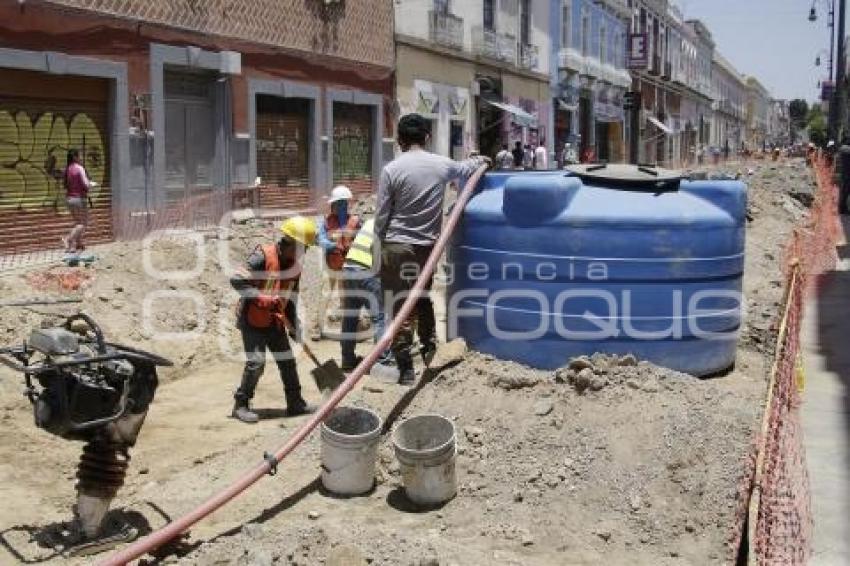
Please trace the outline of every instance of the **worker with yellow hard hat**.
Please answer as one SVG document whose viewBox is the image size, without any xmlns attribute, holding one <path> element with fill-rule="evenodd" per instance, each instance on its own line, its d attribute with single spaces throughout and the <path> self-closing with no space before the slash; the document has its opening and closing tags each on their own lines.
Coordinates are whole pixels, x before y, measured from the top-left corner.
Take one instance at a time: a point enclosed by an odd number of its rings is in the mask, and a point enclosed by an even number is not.
<svg viewBox="0 0 850 566">
<path fill-rule="evenodd" d="M 255 423 L 260 419 L 250 406 L 256 386 L 265 368 L 266 350 L 270 351 L 277 364 L 284 387 L 287 415 L 292 416 L 308 413 L 312 409 L 301 396 L 299 379 L 289 340 L 302 341 L 300 328 L 296 315 L 296 304 L 302 265 L 301 259 L 306 248 L 316 243 L 317 227 L 314 220 L 299 215 L 283 221 L 279 228 L 281 236 L 278 242 L 258 246 L 249 256 L 244 267 L 238 270 L 230 280 L 231 285 L 240 295 L 237 311 L 237 326 L 241 331 L 246 360 L 241 382 L 234 395 L 235 400 L 232 417 L 247 423 Z"/>
</svg>

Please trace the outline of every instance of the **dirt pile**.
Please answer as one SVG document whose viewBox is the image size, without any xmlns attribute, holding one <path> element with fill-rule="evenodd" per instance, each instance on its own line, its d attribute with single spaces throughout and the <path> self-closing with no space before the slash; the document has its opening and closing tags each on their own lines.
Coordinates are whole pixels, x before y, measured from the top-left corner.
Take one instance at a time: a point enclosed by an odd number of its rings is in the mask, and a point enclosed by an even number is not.
<svg viewBox="0 0 850 566">
<path fill-rule="evenodd" d="M 258 525 L 247 525 L 233 536 L 202 545 L 181 559 L 180 564 L 205 563 L 214 559 L 233 563 L 323 564 L 334 549 L 354 547 L 369 564 L 564 564 L 616 563 L 659 564 L 677 560 L 692 564 L 721 563 L 726 556 L 724 546 L 735 508 L 737 484 L 759 410 L 752 393 L 730 388 L 727 382 L 700 380 L 626 357 L 597 356 L 574 360 L 570 366 L 554 372 L 539 371 L 472 352 L 459 364 L 439 373 L 421 389 L 399 417 L 435 411 L 454 420 L 458 438 L 458 497 L 442 508 L 423 512 L 408 505 L 401 491 L 401 477 L 388 434 L 381 441 L 376 492 L 361 499 L 338 500 L 326 495 L 312 500 L 304 513 L 283 513 Z M 388 416 L 392 408 L 365 393 L 351 401 L 369 405 Z M 581 386 L 585 371 L 605 381 L 599 388 Z M 371 519 L 348 521 L 349 513 Z"/>
<path fill-rule="evenodd" d="M 417 391 L 367 380 L 344 403 L 372 407 L 393 425 L 405 416 L 435 411 L 454 420 L 458 436 L 458 497 L 440 509 L 423 512 L 407 505 L 388 433 L 381 440 L 376 490 L 364 497 L 340 500 L 320 491 L 318 434 L 297 450 L 274 479 L 268 479 L 196 527 L 183 545 L 168 548 L 164 563 L 460 565 L 471 564 L 702 564 L 723 562 L 728 556 L 725 543 L 733 522 L 739 480 L 747 471 L 749 451 L 759 417 L 782 294 L 782 248 L 799 214 L 814 180 L 796 160 L 788 165 L 762 164 L 742 173 L 749 186 L 745 288 L 747 309 L 735 370 L 717 379 L 700 380 L 628 357 L 581 357 L 555 372 L 538 371 L 476 353 L 441 350 L 444 363 L 455 358 L 459 364 L 427 375 Z M 0 310 L 0 345 L 24 338 L 30 328 L 53 323 L 59 314 L 82 310 L 101 322 L 109 339 L 157 352 L 174 359 L 178 367 L 162 372 L 162 385 L 132 458 L 131 473 L 116 503 L 145 514 L 152 529 L 164 523 L 162 517 L 145 511 L 154 506 L 172 519 L 186 512 L 262 459 L 261 454 L 280 445 L 302 419 L 281 419 L 282 385 L 270 365 L 255 398 L 265 418 L 252 428 L 227 418 L 242 364 L 228 353 L 240 344 L 232 319 L 233 296 L 224 269 L 239 263 L 257 244 L 275 239 L 274 224 L 250 218 L 229 232 L 200 233 L 200 240 L 172 237 L 150 242 L 118 242 L 94 249 L 99 258 L 90 268 L 50 267 L 48 276 L 32 278 L 36 269 L 22 269 L 0 275 L 0 296 L 11 299 L 47 294 L 80 297 L 82 304 Z M 0 367 L 0 495 L 7 504 L 0 514 L 0 532 L 12 527 L 36 528 L 69 517 L 79 445 L 57 440 L 33 427 L 30 407 L 20 396 L 20 382 Z M 304 265 L 301 305 L 314 307 L 319 287 L 319 250 L 311 250 Z M 298 367 L 308 400 L 322 399 L 310 382 L 308 361 L 301 359 Z M 326 340 L 315 345 L 319 358 L 339 357 L 339 344 Z M 53 290 L 52 283 L 70 280 L 63 273 L 77 273 L 78 289 Z M 47 281 L 45 290 L 34 290 L 34 282 Z M 183 278 L 173 276 L 176 269 L 191 272 Z"/>
</svg>

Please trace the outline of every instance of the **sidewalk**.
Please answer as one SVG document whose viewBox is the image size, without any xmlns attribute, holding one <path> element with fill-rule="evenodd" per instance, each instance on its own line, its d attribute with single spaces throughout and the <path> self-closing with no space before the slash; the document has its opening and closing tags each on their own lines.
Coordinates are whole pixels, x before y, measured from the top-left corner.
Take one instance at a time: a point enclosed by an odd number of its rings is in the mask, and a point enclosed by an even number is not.
<svg viewBox="0 0 850 566">
<path fill-rule="evenodd" d="M 836 271 L 829 273 L 819 295 L 813 297 L 807 306 L 802 331 L 802 343 L 806 380 L 803 396 L 802 422 L 806 455 L 810 479 L 814 522 L 814 545 L 811 565 L 831 566 L 850 563 L 850 462 L 850 254 L 850 246 L 839 248 L 840 259 Z M 845 220 L 844 227 L 847 234 L 850 223 Z"/>
</svg>

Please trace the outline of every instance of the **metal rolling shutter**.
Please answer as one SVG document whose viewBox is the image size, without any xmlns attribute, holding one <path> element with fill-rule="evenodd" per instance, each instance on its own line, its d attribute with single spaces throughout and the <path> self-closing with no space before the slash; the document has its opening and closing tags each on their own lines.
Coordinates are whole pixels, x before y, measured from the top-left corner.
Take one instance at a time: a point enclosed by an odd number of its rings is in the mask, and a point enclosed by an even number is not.
<svg viewBox="0 0 850 566">
<path fill-rule="evenodd" d="M 372 177 L 372 110 L 371 106 L 358 105 L 336 102 L 333 108 L 333 168 L 334 184 L 347 184 L 354 193 L 362 196 L 370 194 L 373 190 Z"/>
<path fill-rule="evenodd" d="M 85 238 L 88 244 L 112 240 L 112 220 L 110 178 L 110 134 L 106 100 L 57 100 L 4 95 L 0 90 L 0 254 L 60 248 L 60 238 L 70 230 L 71 220 L 66 208 L 64 187 L 61 177 L 69 147 L 79 150 L 90 179 L 100 185 L 91 191 L 90 225 Z M 61 96 L 63 81 L 55 77 L 45 78 L 36 78 L 51 87 L 53 96 Z M 43 91 L 33 89 L 32 95 L 44 95 Z M 65 84 L 73 83 L 74 78 L 65 78 Z"/>
<path fill-rule="evenodd" d="M 267 95 L 257 95 L 256 144 L 257 174 L 263 183 L 260 192 L 262 206 L 274 207 L 292 207 L 299 208 L 309 204 L 310 197 L 309 164 L 309 150 L 310 142 L 309 131 L 310 103 L 304 99 L 285 98 Z"/>
</svg>

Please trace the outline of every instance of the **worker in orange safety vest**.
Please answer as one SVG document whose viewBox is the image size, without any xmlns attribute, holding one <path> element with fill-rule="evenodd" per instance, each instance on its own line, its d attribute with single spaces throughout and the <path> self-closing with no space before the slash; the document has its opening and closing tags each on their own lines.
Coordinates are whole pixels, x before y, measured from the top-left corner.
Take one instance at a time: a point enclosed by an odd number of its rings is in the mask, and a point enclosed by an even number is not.
<svg viewBox="0 0 850 566">
<path fill-rule="evenodd" d="M 234 395 L 235 401 L 231 416 L 245 423 L 256 423 L 260 416 L 249 407 L 258 382 L 265 368 L 266 349 L 270 351 L 277 364 L 283 384 L 288 416 L 304 414 L 312 410 L 303 398 L 294 357 L 288 339 L 302 341 L 296 314 L 296 303 L 304 251 L 316 241 L 317 228 L 313 219 L 297 216 L 284 220 L 280 227 L 281 237 L 278 242 L 257 247 L 248 258 L 246 266 L 238 270 L 230 280 L 231 286 L 241 294 L 237 309 L 237 326 L 241 331 L 246 360 L 241 382 Z"/>
</svg>

